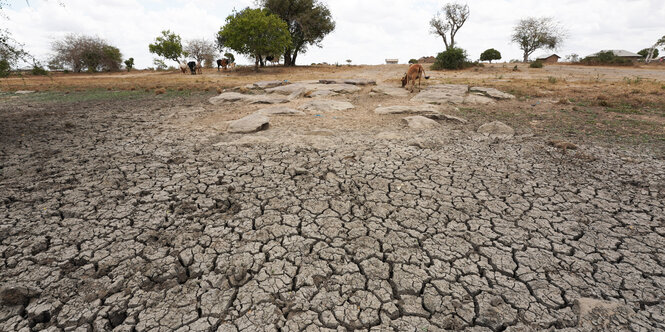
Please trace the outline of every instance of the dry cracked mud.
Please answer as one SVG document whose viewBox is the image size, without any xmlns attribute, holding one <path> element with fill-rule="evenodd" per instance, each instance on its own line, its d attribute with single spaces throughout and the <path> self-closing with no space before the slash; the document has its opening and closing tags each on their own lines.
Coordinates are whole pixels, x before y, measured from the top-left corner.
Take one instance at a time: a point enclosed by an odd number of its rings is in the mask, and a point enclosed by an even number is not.
<svg viewBox="0 0 665 332">
<path fill-rule="evenodd" d="M 105 103 L 39 104 L 17 102 L 0 106 L 0 331 L 353 331 L 442 331 L 622 330 L 647 331 L 665 329 L 665 161 L 644 152 L 580 144 L 580 152 L 563 154 L 536 137 L 521 134 L 510 140 L 491 139 L 445 122 L 439 128 L 423 131 L 406 131 L 395 125 L 392 134 L 350 129 L 330 132 L 331 136 L 308 136 L 292 128 L 289 136 L 279 121 L 267 131 L 251 136 L 226 134 L 215 130 L 196 130 L 182 125 L 217 112 L 204 98 L 193 100 L 110 101 Z"/>
</svg>

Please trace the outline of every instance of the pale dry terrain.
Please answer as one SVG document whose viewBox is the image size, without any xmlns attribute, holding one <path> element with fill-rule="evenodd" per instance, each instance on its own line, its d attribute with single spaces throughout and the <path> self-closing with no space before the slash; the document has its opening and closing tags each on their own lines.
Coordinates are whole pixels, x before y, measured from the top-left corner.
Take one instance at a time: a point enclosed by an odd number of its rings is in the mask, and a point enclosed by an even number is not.
<svg viewBox="0 0 665 332">
<path fill-rule="evenodd" d="M 586 331 L 652 331 L 665 329 L 665 104 L 665 72 L 660 68 L 590 68 L 560 65 L 537 70 L 500 64 L 457 72 L 432 72 L 422 91 L 428 93 L 453 91 L 450 101 L 436 106 L 435 123 L 428 129 L 410 129 L 401 119 L 412 114 L 376 114 L 377 107 L 398 106 L 420 107 L 425 103 L 395 88 L 405 66 L 267 68 L 263 73 L 211 71 L 202 76 L 153 73 L 78 75 L 3 80 L 2 90 L 40 90 L 27 95 L 0 94 L 0 330 L 179 331 L 528 331 L 539 330 Z M 230 122 L 274 105 L 213 102 L 218 89 L 260 99 L 281 100 L 300 115 L 270 115 L 267 129 L 250 134 L 230 133 Z M 244 85 L 267 80 L 302 82 L 303 90 L 289 97 Z M 304 107 L 316 100 L 348 102 L 355 108 L 339 111 L 312 111 Z M 513 134 L 490 136 L 478 132 L 481 125 L 497 119 L 515 129 Z M 495 87 L 517 98 L 498 100 L 468 92 L 471 86 Z M 373 79 L 378 85 L 312 85 L 322 78 Z M 317 97 L 314 89 L 345 91 Z M 375 92 L 380 88 L 396 95 Z"/>
</svg>

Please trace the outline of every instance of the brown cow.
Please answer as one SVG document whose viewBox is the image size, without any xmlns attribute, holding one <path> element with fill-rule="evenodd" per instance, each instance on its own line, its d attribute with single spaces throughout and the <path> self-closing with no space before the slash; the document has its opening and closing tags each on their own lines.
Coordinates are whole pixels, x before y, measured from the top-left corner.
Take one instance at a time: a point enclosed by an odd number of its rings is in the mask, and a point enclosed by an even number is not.
<svg viewBox="0 0 665 332">
<path fill-rule="evenodd" d="M 429 80 L 429 76 L 425 76 L 425 72 L 423 67 L 419 64 L 412 64 L 401 80 L 402 82 L 402 87 L 404 87 L 411 81 L 411 86 L 410 91 L 413 92 L 415 85 L 415 80 L 418 79 L 418 86 L 420 90 L 421 78 L 424 77 Z"/>
<path fill-rule="evenodd" d="M 229 65 L 229 60 L 225 58 L 223 59 L 218 59 L 216 62 L 218 67 L 218 71 L 220 70 L 220 66 L 221 68 L 222 66 L 223 70 L 226 70 L 228 65 Z"/>
</svg>

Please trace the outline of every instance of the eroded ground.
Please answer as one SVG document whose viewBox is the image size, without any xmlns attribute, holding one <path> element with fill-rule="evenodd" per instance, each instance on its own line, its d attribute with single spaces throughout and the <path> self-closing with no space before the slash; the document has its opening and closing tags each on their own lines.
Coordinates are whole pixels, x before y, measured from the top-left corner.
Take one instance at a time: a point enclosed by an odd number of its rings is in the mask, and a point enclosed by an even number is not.
<svg viewBox="0 0 665 332">
<path fill-rule="evenodd" d="M 41 103 L 19 98 L 0 104 L 0 235 L 0 330 L 163 331 L 352 331 L 440 331 L 622 330 L 649 331 L 665 329 L 665 164 L 662 151 L 648 147 L 605 146 L 582 142 L 577 150 L 565 152 L 547 145 L 547 139 L 519 126 L 514 139 L 492 139 L 475 132 L 480 123 L 457 124 L 441 120 L 438 128 L 417 131 L 403 128 L 399 115 L 379 116 L 371 112 L 374 106 L 399 104 L 399 99 L 368 96 L 368 87 L 357 95 L 335 97 L 354 103 L 354 110 L 296 117 L 272 117 L 270 130 L 248 135 L 225 134 L 226 122 L 262 108 L 250 105 L 210 105 L 207 95 L 178 98 Z"/>
</svg>

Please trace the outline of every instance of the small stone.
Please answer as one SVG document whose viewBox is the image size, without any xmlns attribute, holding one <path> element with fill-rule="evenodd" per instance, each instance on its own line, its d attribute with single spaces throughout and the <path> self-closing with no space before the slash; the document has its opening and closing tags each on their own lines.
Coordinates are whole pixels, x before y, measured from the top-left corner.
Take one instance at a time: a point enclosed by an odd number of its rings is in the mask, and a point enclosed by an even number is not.
<svg viewBox="0 0 665 332">
<path fill-rule="evenodd" d="M 252 114 L 240 119 L 230 122 L 229 126 L 228 131 L 232 133 L 250 133 L 267 129 L 269 126 L 269 117 L 259 114 Z"/>
</svg>

